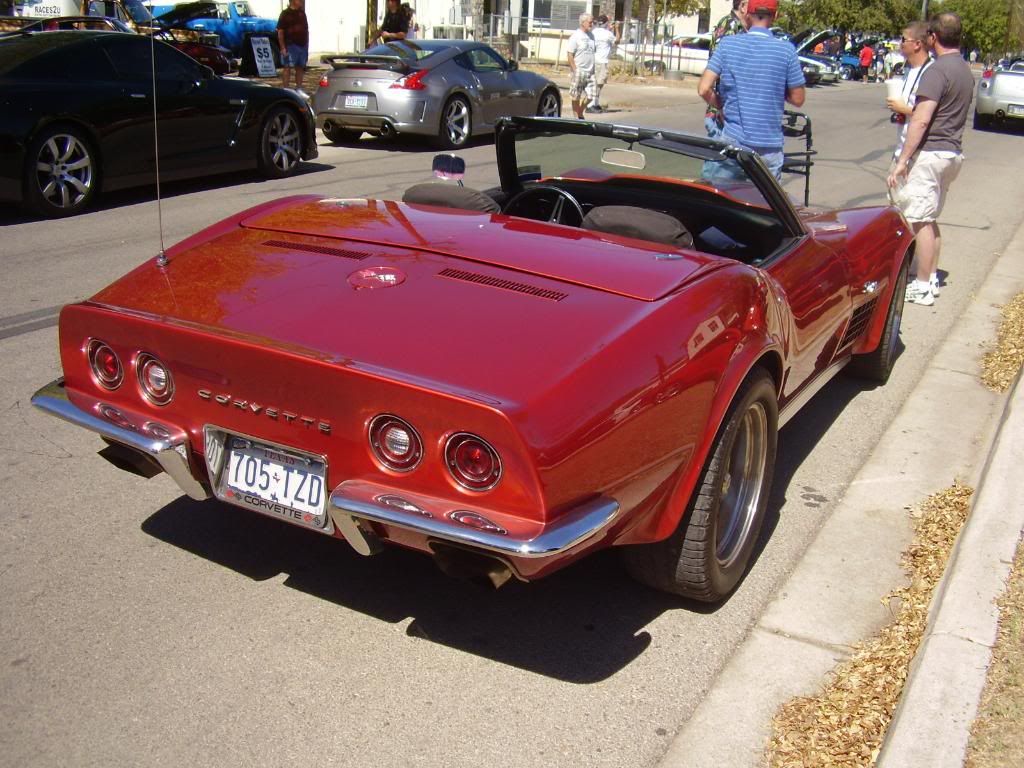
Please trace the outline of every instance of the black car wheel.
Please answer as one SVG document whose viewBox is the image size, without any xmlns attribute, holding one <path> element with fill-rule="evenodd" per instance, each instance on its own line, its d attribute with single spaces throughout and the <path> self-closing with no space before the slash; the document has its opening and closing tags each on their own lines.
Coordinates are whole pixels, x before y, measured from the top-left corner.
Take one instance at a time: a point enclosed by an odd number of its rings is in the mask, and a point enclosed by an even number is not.
<svg viewBox="0 0 1024 768">
<path fill-rule="evenodd" d="M 51 126 L 38 135 L 31 143 L 28 151 L 25 178 L 25 204 L 32 212 L 45 217 L 55 218 L 77 214 L 89 205 L 99 186 L 99 171 L 97 154 L 81 129 L 69 126 Z"/>
<path fill-rule="evenodd" d="M 718 602 L 733 590 L 745 572 L 763 524 L 776 455 L 778 414 L 776 394 L 772 378 L 762 369 L 756 369 L 744 382 L 737 393 L 716 439 L 693 496 L 675 532 L 663 542 L 628 547 L 624 552 L 627 568 L 636 579 L 657 589 L 706 602 Z"/>
<path fill-rule="evenodd" d="M 336 144 L 348 144 L 356 142 L 360 139 L 362 132 L 343 128 L 327 120 L 322 127 L 322 131 L 327 140 Z"/>
<path fill-rule="evenodd" d="M 894 365 L 905 299 L 910 261 L 908 256 L 902 264 L 887 311 L 883 334 L 878 346 L 873 352 L 854 356 L 849 365 L 848 370 L 852 375 L 882 384 L 888 380 Z"/>
<path fill-rule="evenodd" d="M 453 96 L 445 104 L 442 111 L 437 144 L 440 149 L 456 149 L 465 146 L 470 140 L 472 133 L 471 112 L 469 103 L 462 96 Z"/>
<path fill-rule="evenodd" d="M 301 159 L 302 147 L 302 137 L 298 118 L 293 110 L 283 106 L 277 106 L 270 111 L 265 121 L 261 135 L 259 147 L 259 165 L 265 175 L 272 178 L 278 178 L 290 175 L 296 170 Z"/>
<path fill-rule="evenodd" d="M 840 67 L 839 74 L 840 78 L 847 81 L 852 80 L 854 76 L 853 68 L 849 65 L 843 65 Z"/>
<path fill-rule="evenodd" d="M 561 102 L 560 97 L 557 91 L 553 89 L 547 89 L 542 94 L 538 103 L 537 116 L 546 117 L 560 117 L 561 111 Z"/>
</svg>

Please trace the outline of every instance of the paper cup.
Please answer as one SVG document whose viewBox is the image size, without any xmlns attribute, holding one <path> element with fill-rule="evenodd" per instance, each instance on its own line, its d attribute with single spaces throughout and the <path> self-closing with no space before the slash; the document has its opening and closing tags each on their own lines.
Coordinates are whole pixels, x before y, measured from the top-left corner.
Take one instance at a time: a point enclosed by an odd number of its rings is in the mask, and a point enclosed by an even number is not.
<svg viewBox="0 0 1024 768">
<path fill-rule="evenodd" d="M 901 99 L 904 82 L 902 79 L 891 79 L 885 81 L 887 99 Z"/>
</svg>

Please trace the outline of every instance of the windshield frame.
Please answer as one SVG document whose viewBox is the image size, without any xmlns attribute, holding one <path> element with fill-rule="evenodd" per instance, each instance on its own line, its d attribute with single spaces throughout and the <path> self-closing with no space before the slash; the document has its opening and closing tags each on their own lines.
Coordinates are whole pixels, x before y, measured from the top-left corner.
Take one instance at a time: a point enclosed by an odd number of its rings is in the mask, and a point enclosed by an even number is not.
<svg viewBox="0 0 1024 768">
<path fill-rule="evenodd" d="M 516 135 L 522 133 L 546 132 L 607 137 L 611 139 L 656 145 L 660 149 L 677 152 L 698 159 L 730 159 L 738 163 L 780 222 L 790 237 L 803 237 L 806 230 L 792 202 L 758 155 L 718 140 L 675 131 L 559 118 L 515 117 L 503 117 L 496 123 L 495 144 L 499 176 L 503 191 L 510 196 L 522 191 L 524 186 L 519 174 L 516 152 Z"/>
</svg>

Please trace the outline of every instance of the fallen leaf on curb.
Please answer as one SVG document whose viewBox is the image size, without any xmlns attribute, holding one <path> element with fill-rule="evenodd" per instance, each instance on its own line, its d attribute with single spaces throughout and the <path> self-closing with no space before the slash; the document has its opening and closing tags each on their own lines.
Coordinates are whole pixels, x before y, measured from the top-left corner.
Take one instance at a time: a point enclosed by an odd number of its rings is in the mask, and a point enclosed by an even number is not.
<svg viewBox="0 0 1024 768">
<path fill-rule="evenodd" d="M 1000 309 L 1002 319 L 997 335 L 995 347 L 986 353 L 982 361 L 982 380 L 985 386 L 993 391 L 1004 392 L 1008 389 L 1024 362 L 1024 293 L 1020 293 Z"/>
<path fill-rule="evenodd" d="M 954 542 L 967 516 L 973 489 L 955 483 L 950 488 L 930 496 L 916 509 L 914 541 L 903 554 L 903 562 L 910 578 L 910 584 L 883 597 L 881 601 L 896 610 L 895 619 L 873 638 L 855 646 L 852 657 L 838 666 L 817 696 L 794 698 L 782 706 L 774 718 L 772 735 L 767 748 L 768 763 L 773 768 L 849 768 L 874 765 L 913 658 L 924 634 L 932 594 L 942 575 Z"/>
</svg>

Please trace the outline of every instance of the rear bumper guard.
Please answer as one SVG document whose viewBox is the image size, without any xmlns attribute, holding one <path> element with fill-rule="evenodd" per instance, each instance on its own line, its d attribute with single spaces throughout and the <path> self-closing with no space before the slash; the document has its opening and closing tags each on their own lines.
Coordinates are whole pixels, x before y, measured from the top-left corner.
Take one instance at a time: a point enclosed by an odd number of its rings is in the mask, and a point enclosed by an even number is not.
<svg viewBox="0 0 1024 768">
<path fill-rule="evenodd" d="M 473 511 L 472 504 L 449 510 L 437 510 L 418 497 L 362 481 L 345 481 L 333 491 L 330 500 L 331 507 L 351 516 L 386 525 L 396 526 L 436 539 L 510 557 L 529 558 L 543 558 L 561 554 L 597 535 L 619 514 L 619 503 L 604 496 L 592 499 L 566 512 L 533 538 L 520 538 L 509 535 L 498 526 L 490 526 L 490 531 L 458 521 L 487 519 Z"/>
<path fill-rule="evenodd" d="M 210 493 L 192 474 L 189 464 L 187 434 L 179 428 L 152 420 L 142 421 L 113 406 L 97 401 L 93 413 L 70 402 L 62 377 L 39 389 L 31 399 L 32 405 L 51 415 L 93 432 L 111 442 L 128 447 L 152 458 L 177 484 L 181 490 L 194 500 L 210 499 Z"/>
</svg>

